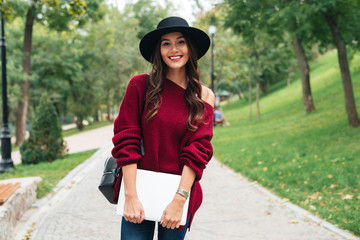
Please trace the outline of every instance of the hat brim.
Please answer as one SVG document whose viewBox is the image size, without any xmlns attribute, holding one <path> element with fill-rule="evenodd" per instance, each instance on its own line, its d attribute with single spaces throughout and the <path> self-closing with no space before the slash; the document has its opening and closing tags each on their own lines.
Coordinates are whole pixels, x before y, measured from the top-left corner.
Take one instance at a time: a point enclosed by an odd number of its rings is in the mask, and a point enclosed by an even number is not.
<svg viewBox="0 0 360 240">
<path fill-rule="evenodd" d="M 180 32 L 190 38 L 195 45 L 197 52 L 197 58 L 200 59 L 208 50 L 210 46 L 210 39 L 208 35 L 203 31 L 199 29 L 191 27 L 175 26 L 173 27 L 159 28 L 150 32 L 144 36 L 140 42 L 139 47 L 140 51 L 142 55 L 147 61 L 151 62 L 151 57 L 157 43 L 163 35 L 173 32 Z"/>
</svg>

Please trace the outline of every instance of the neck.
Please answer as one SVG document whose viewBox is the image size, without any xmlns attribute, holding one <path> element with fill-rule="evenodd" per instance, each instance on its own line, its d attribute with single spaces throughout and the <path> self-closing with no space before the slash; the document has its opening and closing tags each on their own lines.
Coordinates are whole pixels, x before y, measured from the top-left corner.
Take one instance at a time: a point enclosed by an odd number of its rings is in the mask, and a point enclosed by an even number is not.
<svg viewBox="0 0 360 240">
<path fill-rule="evenodd" d="M 180 68 L 182 69 L 168 69 L 167 75 L 166 76 L 167 78 L 185 89 L 186 89 L 187 85 L 187 80 L 186 75 L 185 68 Z"/>
</svg>

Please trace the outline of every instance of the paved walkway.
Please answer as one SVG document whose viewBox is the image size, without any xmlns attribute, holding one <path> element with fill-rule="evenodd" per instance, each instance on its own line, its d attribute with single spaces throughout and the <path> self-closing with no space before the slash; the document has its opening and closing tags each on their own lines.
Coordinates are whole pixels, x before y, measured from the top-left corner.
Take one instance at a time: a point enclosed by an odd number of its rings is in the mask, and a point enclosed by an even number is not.
<svg viewBox="0 0 360 240">
<path fill-rule="evenodd" d="M 204 198 L 202 206 L 195 217 L 191 231 L 187 235 L 187 240 L 290 240 L 327 240 L 360 239 L 341 230 L 330 224 L 319 219 L 290 203 L 282 200 L 255 184 L 248 181 L 243 177 L 213 159 L 205 170 L 202 182 L 204 193 Z M 26 234 L 31 237 L 25 239 L 42 240 L 85 240 L 120 239 L 120 217 L 115 214 L 115 206 L 108 203 L 97 189 L 102 173 L 104 158 L 110 154 L 111 143 L 107 143 L 92 156 L 92 157 L 76 168 L 58 184 L 54 195 L 38 201 L 35 208 L 31 210 L 17 226 L 15 240 L 22 240 Z M 99 133 L 81 140 L 81 142 L 93 141 L 92 137 L 98 140 Z"/>
<path fill-rule="evenodd" d="M 74 153 L 92 149 L 96 149 L 101 147 L 112 138 L 113 134 L 113 124 L 108 126 L 102 127 L 97 129 L 78 134 L 74 135 L 64 138 L 67 144 L 68 150 L 69 148 L 69 153 Z M 21 164 L 21 159 L 20 150 L 12 152 L 11 156 L 14 164 Z M 74 123 L 73 125 L 69 125 L 69 127 L 76 127 Z"/>
</svg>

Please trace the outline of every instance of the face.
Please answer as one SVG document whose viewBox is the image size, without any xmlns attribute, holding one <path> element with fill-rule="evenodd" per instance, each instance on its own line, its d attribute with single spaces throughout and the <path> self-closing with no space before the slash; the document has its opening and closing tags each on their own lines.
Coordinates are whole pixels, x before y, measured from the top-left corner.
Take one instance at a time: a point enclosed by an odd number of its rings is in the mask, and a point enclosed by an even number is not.
<svg viewBox="0 0 360 240">
<path fill-rule="evenodd" d="M 174 32 L 163 35 L 161 38 L 161 45 L 160 50 L 162 58 L 166 65 L 171 69 L 180 69 L 184 68 L 186 64 L 189 59 L 189 53 L 187 43 L 185 38 L 182 33 L 178 32 Z"/>
</svg>

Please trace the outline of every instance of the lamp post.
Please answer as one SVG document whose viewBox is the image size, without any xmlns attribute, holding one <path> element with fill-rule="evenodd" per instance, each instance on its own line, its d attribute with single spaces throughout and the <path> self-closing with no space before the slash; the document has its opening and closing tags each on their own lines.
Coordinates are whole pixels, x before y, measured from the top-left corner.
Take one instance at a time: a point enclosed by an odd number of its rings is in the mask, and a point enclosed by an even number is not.
<svg viewBox="0 0 360 240">
<path fill-rule="evenodd" d="M 212 25 L 210 25 L 208 30 L 211 37 L 211 89 L 214 93 L 215 92 L 214 85 L 214 36 L 216 32 L 216 26 Z"/>
<path fill-rule="evenodd" d="M 212 25 L 210 25 L 208 30 L 211 37 L 211 89 L 214 93 L 215 95 L 214 80 L 214 36 L 216 32 L 216 26 Z M 215 119 L 215 111 L 214 114 L 213 121 L 213 125 L 214 127 L 216 126 Z M 216 99 L 216 94 L 215 97 Z"/>
<path fill-rule="evenodd" d="M 1 140 L 1 152 L 0 169 L 0 173 L 3 173 L 15 167 L 11 158 L 11 137 L 8 125 L 8 110 L 7 91 L 6 58 L 6 47 L 4 25 L 4 17 L 2 12 L 1 15 L 1 36 L 0 43 L 1 49 L 2 83 L 2 95 L 3 117 L 3 121 L 1 135 L 0 134 Z"/>
</svg>

